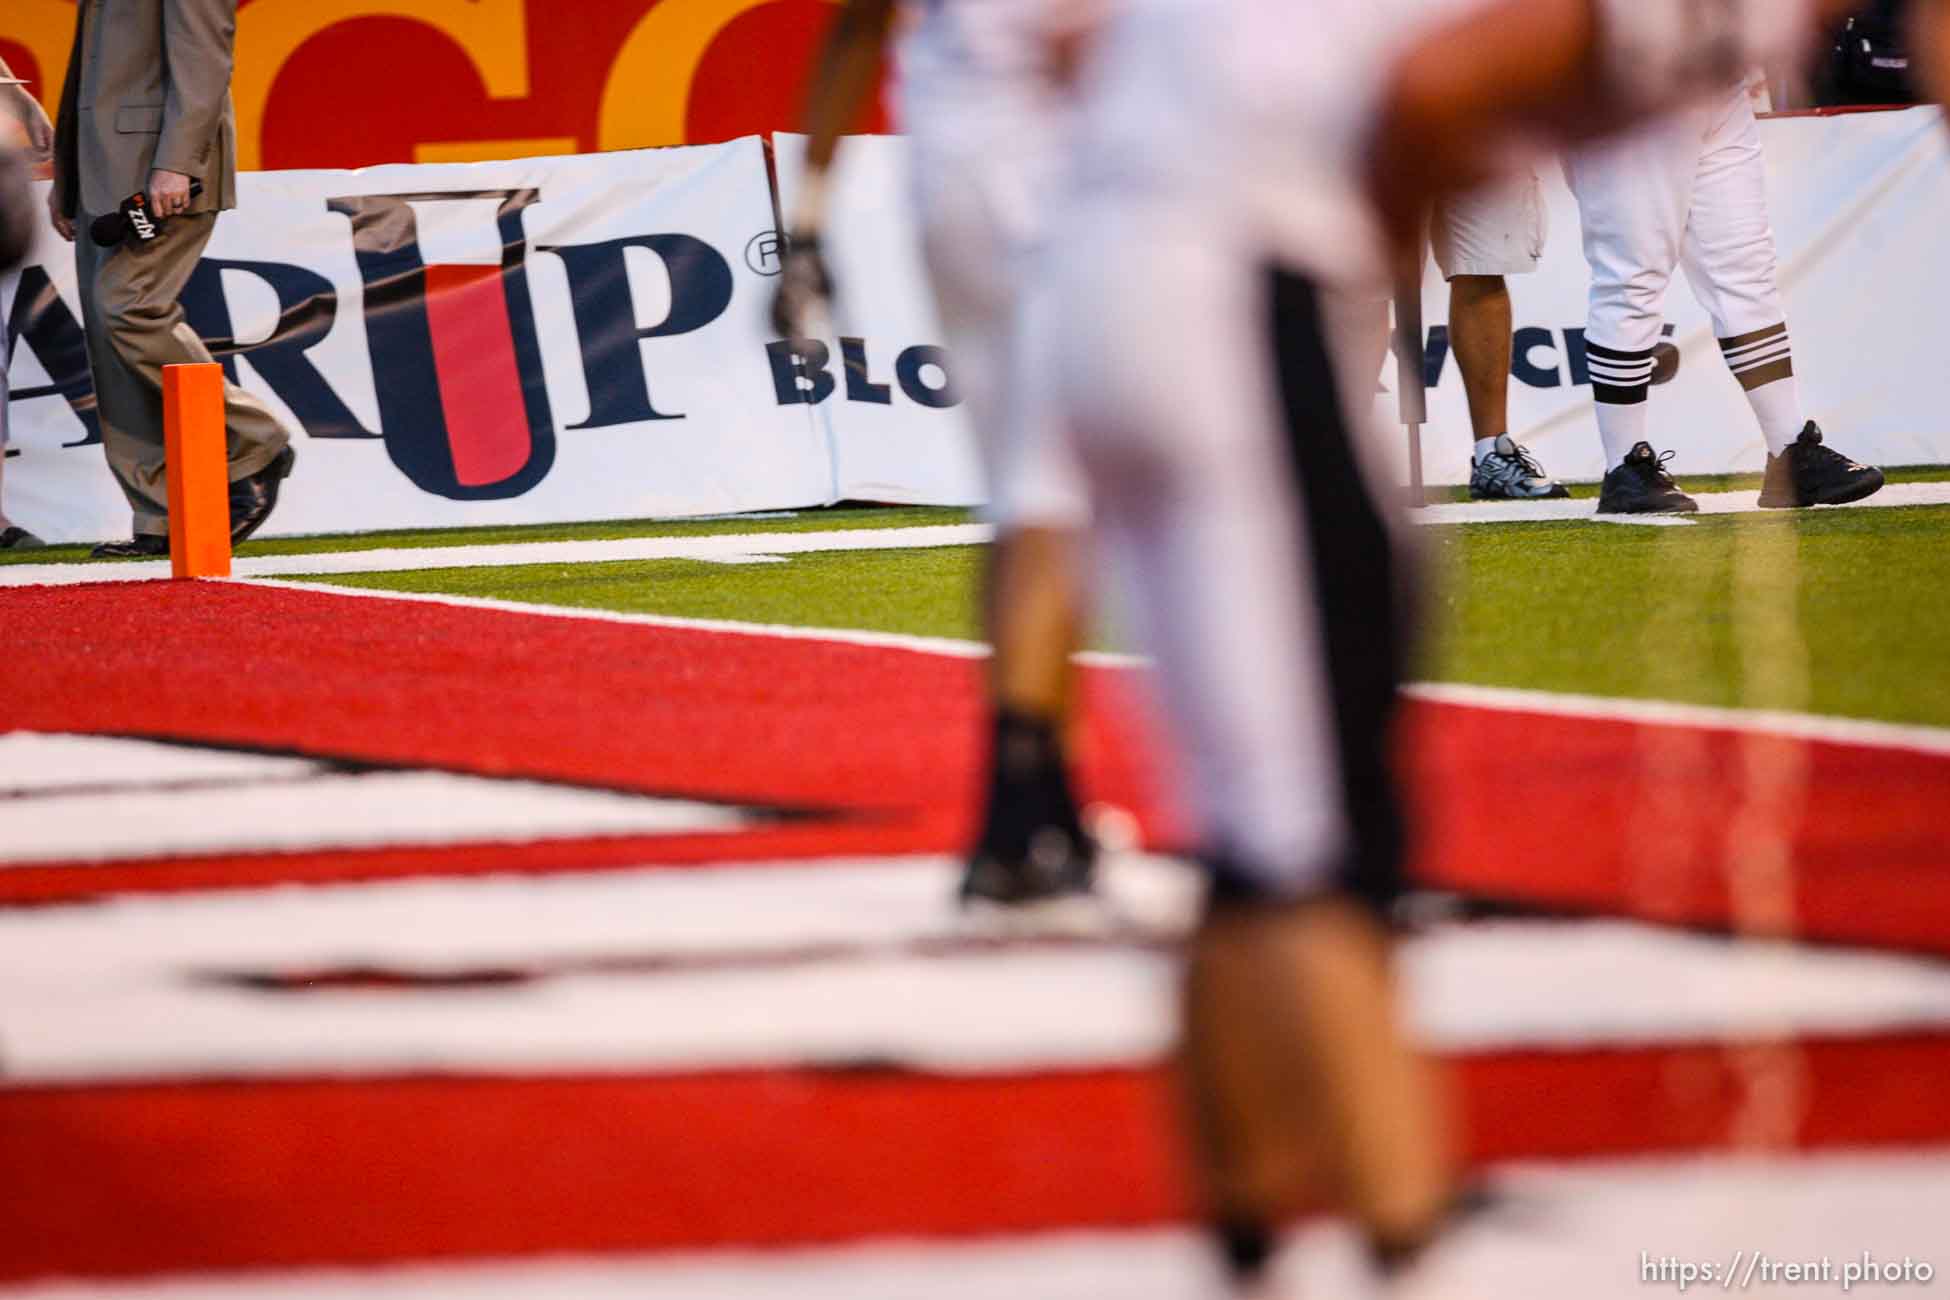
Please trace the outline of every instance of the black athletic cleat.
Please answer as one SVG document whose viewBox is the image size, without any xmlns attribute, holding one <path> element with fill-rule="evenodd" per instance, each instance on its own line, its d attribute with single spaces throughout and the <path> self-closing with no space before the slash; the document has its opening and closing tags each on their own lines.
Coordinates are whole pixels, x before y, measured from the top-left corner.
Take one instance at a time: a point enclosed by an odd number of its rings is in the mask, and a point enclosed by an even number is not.
<svg viewBox="0 0 1950 1300">
<path fill-rule="evenodd" d="M 1872 495 L 1886 484 L 1883 470 L 1858 463 L 1824 445 L 1822 429 L 1810 420 L 1796 441 L 1780 456 L 1769 455 L 1758 503 L 1763 508 L 1786 508 L 1855 502 Z"/>
<path fill-rule="evenodd" d="M 1698 512 L 1697 503 L 1679 489 L 1664 467 L 1674 452 L 1655 453 L 1650 444 L 1642 441 L 1634 445 L 1621 465 L 1607 473 L 1603 478 L 1597 514 L 1673 514 Z"/>
<path fill-rule="evenodd" d="M 959 890 L 961 902 L 1018 906 L 1089 894 L 1092 886 L 1097 848 L 1084 829 L 1068 779 L 1055 724 L 1004 710 L 996 716 L 990 791 L 981 838 L 970 855 Z"/>
</svg>

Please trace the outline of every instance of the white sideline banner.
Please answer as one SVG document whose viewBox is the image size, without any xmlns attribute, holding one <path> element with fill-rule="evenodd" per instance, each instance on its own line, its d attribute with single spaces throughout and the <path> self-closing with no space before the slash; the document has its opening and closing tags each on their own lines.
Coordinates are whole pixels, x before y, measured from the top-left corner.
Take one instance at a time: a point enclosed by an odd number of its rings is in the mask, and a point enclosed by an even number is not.
<svg viewBox="0 0 1950 1300">
<path fill-rule="evenodd" d="M 926 504 L 977 504 L 986 498 L 982 470 L 962 406 L 947 388 L 953 360 L 942 355 L 943 333 L 921 251 L 917 221 L 910 197 L 910 149 L 904 136 L 849 136 L 837 153 L 830 178 L 829 212 L 823 248 L 838 287 L 831 336 L 820 340 L 828 379 L 815 377 L 815 396 L 834 386 L 815 409 L 815 417 L 833 440 L 837 497 Z M 774 161 L 782 211 L 791 214 L 804 172 L 805 136 L 774 135 Z"/>
<path fill-rule="evenodd" d="M 841 289 L 834 335 L 815 348 L 774 338 L 766 321 L 780 253 L 761 140 L 753 136 L 721 145 L 488 163 L 247 174 L 183 299 L 190 321 L 241 383 L 293 424 L 300 462 L 268 531 L 274 534 L 690 515 L 821 505 L 849 497 L 936 505 L 980 502 L 981 476 L 919 254 L 902 138 L 856 137 L 840 153 L 829 248 Z M 1950 209 L 1950 142 L 1937 109 L 1764 121 L 1771 195 L 1798 371 L 1809 410 L 1851 456 L 1884 464 L 1950 463 L 1950 430 L 1936 385 L 1950 268 L 1941 215 Z M 13 395 L 6 507 L 15 520 L 53 541 L 125 536 L 129 510 L 106 472 L 82 340 L 71 250 L 46 229 L 30 264 L 0 285 Z M 1603 469 L 1581 349 L 1587 290 L 1575 201 L 1550 168 L 1551 241 L 1540 273 L 1512 280 L 1518 328 L 1511 428 L 1561 477 L 1595 479 Z M 1757 469 L 1764 450 L 1752 417 L 1687 286 L 1675 282 L 1666 304 L 1681 372 L 1653 394 L 1652 437 L 1683 472 Z M 1424 441 L 1431 481 L 1463 482 L 1471 443 L 1465 401 L 1444 326 L 1428 337 L 1431 419 Z M 788 210 L 801 172 L 802 137 L 777 138 L 777 176 Z M 1446 321 L 1447 289 L 1430 267 L 1424 319 Z"/>
<path fill-rule="evenodd" d="M 772 201 L 761 139 L 753 136 L 721 145 L 486 163 L 244 174 L 238 211 L 225 213 L 183 301 L 191 323 L 241 382 L 294 427 L 298 464 L 266 533 L 301 533 L 705 514 L 826 504 L 835 498 L 829 438 L 799 401 L 782 401 L 766 320 L 777 268 Z M 15 520 L 55 542 L 127 536 L 130 511 L 105 468 L 80 330 L 72 250 L 47 229 L 28 266 L 0 286 L 14 397 L 6 507 Z"/>
<path fill-rule="evenodd" d="M 1950 464 L 1950 424 L 1942 394 L 1944 319 L 1950 307 L 1950 241 L 1944 233 L 1950 206 L 1950 138 L 1938 108 L 1773 119 L 1761 122 L 1784 294 L 1804 402 L 1838 447 L 1856 459 L 1884 465 Z M 1510 279 L 1518 332 L 1511 397 L 1511 430 L 1557 477 L 1594 481 L 1604 469 L 1581 347 L 1589 285 L 1576 204 L 1555 164 L 1543 168 L 1552 229 L 1540 271 Z M 1750 407 L 1722 360 L 1713 328 L 1677 271 L 1665 307 L 1682 364 L 1675 380 L 1652 391 L 1650 436 L 1657 448 L 1676 452 L 1671 469 L 1696 473 L 1758 470 L 1766 452 Z M 1443 326 L 1430 329 L 1430 370 L 1440 361 L 1424 442 L 1428 479 L 1440 483 L 1466 483 L 1472 438 L 1462 384 Z M 1431 260 L 1424 292 L 1424 320 L 1433 326 L 1448 318 L 1448 290 Z M 1396 418 L 1392 394 L 1382 403 L 1387 421 Z M 1393 388 L 1392 362 L 1383 382 Z"/>
</svg>

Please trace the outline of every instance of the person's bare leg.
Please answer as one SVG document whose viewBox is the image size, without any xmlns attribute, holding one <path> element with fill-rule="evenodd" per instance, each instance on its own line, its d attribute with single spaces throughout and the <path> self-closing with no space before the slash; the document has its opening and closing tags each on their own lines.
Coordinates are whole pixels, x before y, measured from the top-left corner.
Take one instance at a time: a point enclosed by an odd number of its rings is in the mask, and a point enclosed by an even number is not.
<svg viewBox="0 0 1950 1300">
<path fill-rule="evenodd" d="M 999 708 L 1061 724 L 1068 716 L 1072 678 L 1070 657 L 1078 646 L 1081 596 L 1081 541 L 1075 530 L 1024 526 L 1003 531 L 992 546 L 988 560 L 983 609 L 985 630 L 993 649 L 990 670 L 991 698 Z"/>
<path fill-rule="evenodd" d="M 1567 490 L 1550 478 L 1528 452 L 1507 438 L 1509 426 L 1509 399 L 1513 352 L 1513 307 L 1507 280 L 1499 275 L 1457 275 L 1450 281 L 1450 338 L 1468 400 L 1473 438 L 1471 490 L 1476 498 L 1543 499 L 1565 497 Z"/>
<path fill-rule="evenodd" d="M 1278 1225 L 1300 1210 L 1340 1203 L 1339 1187 L 1318 1119 L 1321 1104 L 1290 1044 L 1239 1008 L 1240 992 L 1263 974 L 1251 949 L 1225 937 L 1229 926 L 1209 921 L 1192 937 L 1181 990 L 1182 1035 L 1177 1058 L 1179 1081 L 1208 1216 L 1235 1274 L 1245 1279 L 1264 1269 Z"/>
<path fill-rule="evenodd" d="M 1347 1210 L 1383 1255 L 1411 1252 L 1434 1236 L 1454 1198 L 1457 1178 L 1446 1099 L 1432 1066 L 1409 1047 L 1400 1023 L 1387 933 L 1370 911 L 1350 899 L 1328 898 L 1280 906 L 1221 906 L 1195 935 L 1184 999 L 1184 1076 L 1193 1094 L 1193 1138 L 1219 1223 L 1274 1226 L 1298 1204 L 1305 1189 Z"/>
<path fill-rule="evenodd" d="M 1506 279 L 1501 276 L 1458 275 L 1450 283 L 1450 340 L 1465 387 L 1474 438 L 1479 442 L 1508 432 L 1508 403 L 1514 322 L 1512 302 Z"/>
</svg>

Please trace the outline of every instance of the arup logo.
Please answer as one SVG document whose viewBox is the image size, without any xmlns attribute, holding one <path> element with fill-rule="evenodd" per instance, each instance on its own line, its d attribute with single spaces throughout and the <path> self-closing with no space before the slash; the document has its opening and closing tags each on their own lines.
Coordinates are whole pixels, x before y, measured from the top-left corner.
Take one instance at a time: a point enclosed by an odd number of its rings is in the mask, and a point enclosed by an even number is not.
<svg viewBox="0 0 1950 1300">
<path fill-rule="evenodd" d="M 779 231 L 763 231 L 749 240 L 745 250 L 745 259 L 749 269 L 758 275 L 775 276 L 780 273 L 784 241 Z"/>
<path fill-rule="evenodd" d="M 365 316 L 385 444 L 393 462 L 411 481 L 427 492 L 457 500 L 503 499 L 521 495 L 547 475 L 557 450 L 527 279 L 522 210 L 539 200 L 539 190 L 521 190 L 356 196 L 330 199 L 327 206 L 351 220 L 355 256 L 364 284 Z M 428 265 L 422 260 L 415 204 L 441 204 L 483 199 L 493 202 L 499 265 Z"/>
<path fill-rule="evenodd" d="M 771 384 L 778 406 L 844 402 L 946 409 L 960 403 L 950 356 L 932 345 L 873 347 L 861 336 L 767 341 L 761 371 L 747 368 L 756 338 L 743 324 L 730 332 L 700 387 L 694 349 L 678 357 L 644 345 L 702 331 L 725 319 L 738 287 L 728 250 L 675 231 L 632 234 L 579 244 L 528 244 L 523 219 L 538 189 L 329 196 L 323 206 L 347 219 L 358 283 L 335 283 L 330 265 L 205 257 L 195 267 L 180 298 L 187 321 L 236 382 L 243 361 L 311 439 L 381 440 L 394 466 L 421 491 L 460 502 L 518 498 L 548 476 L 557 455 L 557 436 L 538 338 L 544 328 L 572 338 L 589 410 L 570 432 L 682 420 L 732 383 Z M 15 401 L 62 398 L 83 427 L 84 437 L 65 446 L 100 444 L 101 430 L 82 326 L 42 266 L 24 267 L 4 324 L 6 336 L 23 340 L 52 382 L 14 392 Z M 559 261 L 571 320 L 537 318 L 527 264 L 537 253 Z M 325 348 L 347 303 L 361 303 L 369 375 L 354 372 Z M 754 275 L 776 275 L 787 241 L 768 229 L 748 240 L 744 258 Z M 666 290 L 639 304 L 629 269 L 645 253 L 660 263 Z M 238 284 L 246 311 L 234 311 L 227 280 Z"/>
</svg>

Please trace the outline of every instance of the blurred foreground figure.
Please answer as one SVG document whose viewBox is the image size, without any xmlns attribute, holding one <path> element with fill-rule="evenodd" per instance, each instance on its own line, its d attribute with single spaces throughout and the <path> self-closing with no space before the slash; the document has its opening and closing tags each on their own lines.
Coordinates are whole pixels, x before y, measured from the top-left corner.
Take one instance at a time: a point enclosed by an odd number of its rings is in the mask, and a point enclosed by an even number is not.
<svg viewBox="0 0 1950 1300">
<path fill-rule="evenodd" d="M 1042 404 L 1027 401 L 1020 373 L 1035 348 L 1028 321 L 1045 310 L 1042 291 L 1027 278 L 1065 152 L 1065 117 L 1057 81 L 1086 15 L 1076 0 L 930 0 L 914 4 L 898 49 L 899 117 L 912 146 L 912 174 L 926 260 L 959 381 L 983 455 L 995 538 L 986 575 L 983 624 L 993 648 L 989 690 L 994 713 L 991 769 L 982 825 L 960 888 L 963 901 L 1016 905 L 1079 895 L 1090 889 L 1096 849 L 1083 827 L 1067 773 L 1064 743 L 1081 606 L 1079 540 L 1088 521 L 1087 498 L 1068 443 Z M 806 336 L 825 313 L 834 288 L 820 249 L 829 172 L 839 138 L 874 89 L 897 7 L 894 0 L 846 0 L 824 51 L 809 106 L 807 171 L 789 236 L 774 324 L 787 337 Z M 1073 16 L 1073 30 L 1056 27 L 1059 7 Z"/>
<path fill-rule="evenodd" d="M 1950 0 L 1920 0 L 1913 8 L 1911 19 L 1913 25 L 1912 42 L 1920 68 L 1918 75 L 1927 92 L 1941 102 L 1950 97 Z"/>
<path fill-rule="evenodd" d="M 1412 569 L 1380 499 L 1395 499 L 1390 468 L 1370 469 L 1354 410 L 1366 407 L 1374 371 L 1335 357 L 1346 301 L 1380 298 L 1391 253 L 1419 238 L 1427 204 L 1528 161 L 1514 145 L 1568 143 L 1684 101 L 1754 60 L 1789 50 L 1809 29 L 1813 0 L 1320 0 L 1133 0 L 1103 35 L 1081 85 L 1086 100 L 1074 184 L 1048 264 L 1059 298 L 1050 380 L 1077 441 L 1114 571 L 1135 581 L 1136 608 L 1192 778 L 1211 892 L 1182 987 L 1182 1066 L 1208 1211 L 1241 1295 L 1266 1295 L 1276 1228 L 1307 1200 L 1344 1210 L 1367 1239 L 1378 1277 L 1397 1295 L 1443 1295 L 1444 1235 L 1465 1217 L 1444 1088 L 1399 1025 L 1390 925 L 1403 874 L 1405 833 L 1387 740 L 1408 652 Z"/>
</svg>

